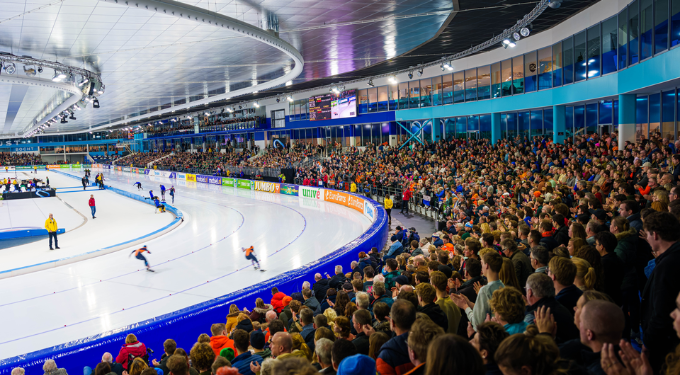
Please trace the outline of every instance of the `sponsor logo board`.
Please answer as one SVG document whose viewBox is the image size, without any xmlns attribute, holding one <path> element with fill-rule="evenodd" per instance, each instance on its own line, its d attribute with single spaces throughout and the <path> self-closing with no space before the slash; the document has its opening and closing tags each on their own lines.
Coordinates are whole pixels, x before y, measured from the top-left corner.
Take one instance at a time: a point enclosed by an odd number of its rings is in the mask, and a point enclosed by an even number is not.
<svg viewBox="0 0 680 375">
<path fill-rule="evenodd" d="M 372 204 L 365 202 L 364 205 L 364 215 L 372 221 L 376 220 L 375 219 L 375 210 Z"/>
<path fill-rule="evenodd" d="M 242 189 L 246 189 L 251 190 L 252 188 L 252 183 L 250 180 L 246 180 L 238 179 L 237 182 L 237 188 Z"/>
<path fill-rule="evenodd" d="M 185 177 L 186 181 L 195 182 L 196 182 L 196 175 L 192 174 L 186 174 Z"/>
<path fill-rule="evenodd" d="M 262 191 L 272 193 L 278 194 L 280 191 L 280 185 L 277 183 L 268 182 L 262 181 L 255 181 L 253 185 L 254 185 L 254 190 L 258 191 Z"/>
<path fill-rule="evenodd" d="M 144 174 L 149 175 L 151 174 L 151 170 L 147 169 L 144 169 Z"/>
<path fill-rule="evenodd" d="M 312 188 L 304 186 L 300 186 L 299 189 L 299 196 L 305 198 L 309 198 L 321 200 L 324 200 L 323 189 Z"/>
<path fill-rule="evenodd" d="M 196 182 L 204 183 L 208 183 L 208 180 L 209 176 L 201 175 L 196 175 Z"/>
<path fill-rule="evenodd" d="M 298 196 L 299 192 L 299 189 L 297 185 L 291 185 L 281 184 L 280 189 L 280 194 L 295 196 Z"/>
<path fill-rule="evenodd" d="M 235 186 L 235 179 L 233 178 L 222 178 L 222 186 L 226 186 L 233 187 Z"/>
<path fill-rule="evenodd" d="M 323 190 L 324 194 L 324 201 L 330 202 L 346 206 L 348 206 L 349 194 L 342 192 L 331 190 L 326 189 Z"/>
<path fill-rule="evenodd" d="M 217 185 L 221 185 L 222 183 L 222 178 L 220 177 L 214 176 L 208 178 L 208 183 L 210 184 Z"/>
<path fill-rule="evenodd" d="M 365 212 L 364 211 L 364 206 L 365 204 L 363 199 L 356 197 L 352 195 L 349 195 L 348 206 L 348 207 L 353 209 L 361 213 Z"/>
<path fill-rule="evenodd" d="M 186 180 L 186 174 L 184 173 L 176 173 L 176 179 L 181 180 Z"/>
</svg>

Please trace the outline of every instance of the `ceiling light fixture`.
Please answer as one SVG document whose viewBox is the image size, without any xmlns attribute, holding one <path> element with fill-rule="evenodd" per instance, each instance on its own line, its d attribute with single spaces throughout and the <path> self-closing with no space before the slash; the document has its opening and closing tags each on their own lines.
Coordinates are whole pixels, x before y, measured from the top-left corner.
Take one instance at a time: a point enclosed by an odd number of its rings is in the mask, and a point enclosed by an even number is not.
<svg viewBox="0 0 680 375">
<path fill-rule="evenodd" d="M 505 49 L 506 48 L 510 47 L 512 48 L 516 46 L 516 44 L 509 39 L 504 39 L 502 43 Z"/>
<path fill-rule="evenodd" d="M 374 84 L 372 79 L 373 78 L 369 79 L 368 84 L 370 87 L 374 87 Z"/>
<path fill-rule="evenodd" d="M 421 67 L 417 72 L 418 77 L 421 77 L 423 74 L 423 68 Z"/>
<path fill-rule="evenodd" d="M 98 99 L 95 98 L 92 102 L 93 106 L 93 108 L 100 108 L 100 104 L 98 100 Z"/>
<path fill-rule="evenodd" d="M 397 84 L 398 82 L 398 81 L 395 75 L 391 75 L 388 79 L 389 82 L 393 84 Z"/>
<path fill-rule="evenodd" d="M 261 107 L 260 106 L 258 102 L 254 102 L 253 105 L 257 108 Z"/>
<path fill-rule="evenodd" d="M 523 27 L 520 31 L 521 36 L 526 37 L 528 37 L 530 34 L 530 28 L 528 27 Z"/>
<path fill-rule="evenodd" d="M 408 75 L 409 79 L 412 79 L 413 77 L 413 71 L 411 71 L 413 70 L 409 71 Z"/>
<path fill-rule="evenodd" d="M 16 67 L 14 63 L 5 63 L 4 65 L 4 69 L 6 73 L 11 75 L 15 73 L 16 71 Z"/>
<path fill-rule="evenodd" d="M 519 32 L 514 32 L 512 35 L 514 40 L 517 41 L 519 41 L 521 38 L 521 36 Z"/>
<path fill-rule="evenodd" d="M 28 70 L 26 66 L 23 66 L 23 69 L 26 75 L 31 77 L 36 75 L 37 71 L 36 71 L 35 67 L 31 66 L 28 67 Z"/>
<path fill-rule="evenodd" d="M 64 80 L 67 76 L 64 73 L 57 70 L 55 70 L 55 73 L 52 79 L 52 81 L 56 82 L 60 82 Z"/>
<path fill-rule="evenodd" d="M 72 112 L 69 118 L 71 120 L 76 120 L 76 118 Z"/>
<path fill-rule="evenodd" d="M 289 102 L 293 102 L 294 100 L 292 96 L 290 95 L 289 94 L 286 98 Z"/>
</svg>

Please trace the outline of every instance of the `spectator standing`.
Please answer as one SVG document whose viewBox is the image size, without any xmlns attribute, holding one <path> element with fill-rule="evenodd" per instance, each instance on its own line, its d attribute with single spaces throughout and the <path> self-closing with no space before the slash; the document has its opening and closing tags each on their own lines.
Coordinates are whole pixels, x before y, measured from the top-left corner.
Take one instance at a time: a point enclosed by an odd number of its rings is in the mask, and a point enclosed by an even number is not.
<svg viewBox="0 0 680 375">
<path fill-rule="evenodd" d="M 501 243 L 503 254 L 511 260 L 513 264 L 517 278 L 522 289 L 526 284 L 526 280 L 533 271 L 530 260 L 523 252 L 518 250 L 516 241 L 510 239 L 504 239 Z"/>
<path fill-rule="evenodd" d="M 557 327 L 556 342 L 561 343 L 579 337 L 578 329 L 574 323 L 573 313 L 569 311 L 555 299 L 555 291 L 554 284 L 551 278 L 545 274 L 537 272 L 531 275 L 527 281 L 526 289 L 527 311 L 524 321 L 530 324 L 534 323 L 536 311 L 542 307 L 549 308 L 555 320 Z"/>
<path fill-rule="evenodd" d="M 642 293 L 641 308 L 641 323 L 645 347 L 649 350 L 649 359 L 655 373 L 659 373 L 665 358 L 680 342 L 673 329 L 673 320 L 670 315 L 675 309 L 675 298 L 680 292 L 680 241 L 680 223 L 675 216 L 667 212 L 656 212 L 647 216 L 644 221 L 643 227 L 646 234 L 646 239 L 656 257 L 656 265 L 648 280 Z"/>
<path fill-rule="evenodd" d="M 472 303 L 464 294 L 458 295 L 452 294 L 451 296 L 458 307 L 465 310 L 468 320 L 472 323 L 473 329 L 485 321 L 487 315 L 492 313 L 489 301 L 490 301 L 494 291 L 505 286 L 499 278 L 499 273 L 503 263 L 503 260 L 499 254 L 495 252 L 489 252 L 483 255 L 481 262 L 482 271 L 488 282 L 480 289 L 475 303 Z"/>
<path fill-rule="evenodd" d="M 556 300 L 566 308 L 573 315 L 574 309 L 578 300 L 583 293 L 574 283 L 577 271 L 576 267 L 570 259 L 555 256 L 550 260 L 548 270 L 548 275 L 553 281 L 556 294 Z"/>
<path fill-rule="evenodd" d="M 398 299 L 393 304 L 390 311 L 389 320 L 391 330 L 395 333 L 395 337 L 386 342 L 381 348 L 376 363 L 378 372 L 382 375 L 403 375 L 415 367 L 409 360 L 407 341 L 410 329 L 416 319 L 416 307 L 409 301 L 402 299 Z"/>
<path fill-rule="evenodd" d="M 97 217 L 95 217 L 96 209 L 95 200 L 93 196 L 92 194 L 89 199 L 88 204 L 91 210 L 92 217 L 93 219 Z"/>
<path fill-rule="evenodd" d="M 435 289 L 437 298 L 436 303 L 447 317 L 448 326 L 445 330 L 445 332 L 454 334 L 457 333 L 461 318 L 461 314 L 460 310 L 450 298 L 446 291 L 447 283 L 447 277 L 440 271 L 433 271 L 430 276 L 430 282 Z"/>
<path fill-rule="evenodd" d="M 404 375 L 420 375 L 425 374 L 425 368 L 428 349 L 430 344 L 436 337 L 444 334 L 444 330 L 436 324 L 426 319 L 418 319 L 412 326 L 407 342 L 409 358 L 414 367 L 411 371 L 408 372 Z"/>
<path fill-rule="evenodd" d="M 388 225 L 391 225 L 391 213 L 393 206 L 393 201 L 391 200 L 389 195 L 386 195 L 383 202 L 386 213 L 388 217 Z"/>
<path fill-rule="evenodd" d="M 58 228 L 56 220 L 53 217 L 53 215 L 54 214 L 50 213 L 48 218 L 45 223 L 45 227 L 48 232 L 49 238 L 49 244 L 50 250 L 54 250 L 52 246 L 52 240 L 54 237 L 54 242 L 56 250 L 57 249 L 61 249 L 58 247 L 57 232 Z"/>
<path fill-rule="evenodd" d="M 407 186 L 404 191 L 402 195 L 402 205 L 401 212 L 403 215 L 405 210 L 407 215 L 408 213 L 408 203 L 412 196 L 412 194 L 409 188 Z"/>
</svg>

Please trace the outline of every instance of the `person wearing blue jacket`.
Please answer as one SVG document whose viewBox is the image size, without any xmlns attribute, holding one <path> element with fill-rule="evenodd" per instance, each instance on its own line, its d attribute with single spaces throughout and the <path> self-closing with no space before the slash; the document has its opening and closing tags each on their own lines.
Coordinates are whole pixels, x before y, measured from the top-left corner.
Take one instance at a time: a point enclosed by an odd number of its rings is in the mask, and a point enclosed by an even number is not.
<svg viewBox="0 0 680 375">
<path fill-rule="evenodd" d="M 161 194 L 161 199 L 164 203 L 165 201 L 165 190 L 166 192 L 165 186 L 161 184 L 160 186 Z"/>
<path fill-rule="evenodd" d="M 391 239 L 392 243 L 387 253 L 384 257 L 384 260 L 391 259 L 389 258 L 394 259 L 395 258 L 403 252 L 403 246 L 396 234 L 391 237 Z"/>
<path fill-rule="evenodd" d="M 249 333 L 241 329 L 235 329 L 232 335 L 236 352 L 236 357 L 231 362 L 232 368 L 237 368 L 239 373 L 243 375 L 254 375 L 250 366 L 251 362 L 254 362 L 258 365 L 262 363 L 263 359 L 257 354 L 253 354 L 248 350 L 250 343 L 250 337 Z"/>
</svg>

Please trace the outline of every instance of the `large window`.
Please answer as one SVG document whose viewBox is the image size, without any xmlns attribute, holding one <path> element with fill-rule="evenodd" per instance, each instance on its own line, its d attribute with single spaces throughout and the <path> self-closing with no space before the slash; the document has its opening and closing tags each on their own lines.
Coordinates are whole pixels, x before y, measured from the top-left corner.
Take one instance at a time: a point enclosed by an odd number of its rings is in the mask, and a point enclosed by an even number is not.
<svg viewBox="0 0 680 375">
<path fill-rule="evenodd" d="M 532 92 L 537 91 L 537 66 L 536 51 L 533 51 L 524 55 L 524 62 L 525 88 L 524 86 L 526 92 Z"/>
<path fill-rule="evenodd" d="M 654 28 L 653 0 L 642 0 L 641 3 L 641 60 L 651 57 L 653 53 L 653 26 Z"/>
<path fill-rule="evenodd" d="M 520 94 L 524 93 L 524 72 L 523 55 L 521 55 L 514 58 L 513 57 L 512 90 L 512 94 Z"/>
<path fill-rule="evenodd" d="M 638 96 L 636 99 L 636 143 L 643 139 L 647 139 L 648 115 L 648 96 Z"/>
<path fill-rule="evenodd" d="M 432 105 L 434 106 L 438 106 L 442 104 L 442 91 L 443 93 L 442 84 L 442 76 L 432 77 Z"/>
<path fill-rule="evenodd" d="M 655 27 L 654 36 L 654 53 L 658 53 L 664 51 L 668 48 L 668 7 L 669 5 L 668 0 L 654 0 Z"/>
<path fill-rule="evenodd" d="M 540 90 L 547 89 L 552 87 L 552 49 L 550 46 L 539 50 L 538 51 L 539 68 L 538 69 L 538 89 Z"/>
<path fill-rule="evenodd" d="M 667 137 L 672 141 L 676 139 L 675 134 L 675 105 L 676 101 L 675 94 L 675 90 L 671 90 L 662 93 L 662 103 L 661 120 L 662 124 L 661 128 L 662 136 Z"/>
<path fill-rule="evenodd" d="M 573 76 L 574 74 L 574 56 L 573 41 L 573 37 L 570 37 L 562 41 L 563 51 L 563 84 L 569 84 L 574 82 Z"/>
<path fill-rule="evenodd" d="M 531 132 L 530 135 L 531 137 L 543 135 L 543 110 L 533 110 L 530 114 L 531 118 L 530 123 L 531 121 L 530 128 Z"/>
<path fill-rule="evenodd" d="M 368 111 L 368 93 L 366 89 L 362 89 L 357 91 L 357 93 L 358 113 L 367 113 Z"/>
<path fill-rule="evenodd" d="M 455 103 L 464 102 L 465 98 L 464 87 L 464 73 L 462 70 L 461 72 L 457 72 L 453 74 L 453 102 Z"/>
<path fill-rule="evenodd" d="M 408 109 L 409 107 L 409 87 L 408 82 L 403 82 L 398 84 L 399 90 L 399 103 L 398 108 L 401 109 Z"/>
<path fill-rule="evenodd" d="M 635 0 L 629 5 L 628 9 L 629 25 L 628 23 L 629 41 L 629 65 L 635 64 L 639 62 L 640 40 L 640 30 L 639 1 Z"/>
<path fill-rule="evenodd" d="M 501 96 L 501 66 L 500 62 L 491 65 L 491 94 L 492 98 L 497 98 Z"/>
<path fill-rule="evenodd" d="M 618 21 L 616 16 L 602 22 L 602 75 L 617 71 L 617 52 L 618 40 L 617 35 Z"/>
<path fill-rule="evenodd" d="M 368 112 L 370 113 L 377 112 L 378 110 L 378 96 L 377 94 L 378 88 L 373 87 L 375 88 L 371 88 L 367 89 L 368 93 L 368 99 L 369 103 L 368 106 Z"/>
<path fill-rule="evenodd" d="M 409 103 L 409 108 L 413 109 L 415 108 L 419 108 L 420 104 L 420 84 L 419 80 L 415 80 L 417 81 L 411 81 L 408 83 L 409 87 L 410 96 Z"/>
<path fill-rule="evenodd" d="M 671 40 L 670 45 L 672 47 L 680 44 L 680 0 L 671 0 L 671 15 L 672 13 L 671 22 L 671 31 L 670 29 Z"/>
<path fill-rule="evenodd" d="M 443 79 L 443 104 L 445 105 L 454 103 L 453 102 L 453 87 L 452 76 L 451 74 L 447 74 L 442 77 Z"/>
<path fill-rule="evenodd" d="M 627 67 L 628 40 L 628 11 L 625 7 L 618 15 L 618 65 L 617 63 L 618 69 L 622 69 Z"/>
<path fill-rule="evenodd" d="M 520 112 L 517 114 L 518 122 L 518 135 L 524 138 L 529 137 L 531 128 L 531 122 L 530 111 Z"/>
<path fill-rule="evenodd" d="M 661 114 L 661 98 L 659 93 L 649 95 L 649 134 L 651 139 L 652 134 L 658 133 L 660 132 Z"/>
<path fill-rule="evenodd" d="M 477 100 L 477 72 L 476 68 L 465 70 L 465 101 L 473 101 Z"/>
<path fill-rule="evenodd" d="M 558 87 L 562 85 L 562 73 L 563 75 L 562 66 L 562 43 L 560 42 L 553 45 L 553 52 L 552 50 L 553 58 L 552 66 L 553 72 L 553 87 Z"/>
<path fill-rule="evenodd" d="M 501 66 L 502 64 L 501 75 L 501 86 L 502 96 L 507 96 L 511 95 L 512 77 L 512 66 L 511 59 L 507 59 L 509 60 L 502 61 Z"/>
<path fill-rule="evenodd" d="M 398 109 L 399 97 L 399 86 L 395 84 L 388 86 L 389 96 L 389 110 L 393 111 Z"/>
<path fill-rule="evenodd" d="M 478 80 L 478 100 L 490 99 L 490 66 L 489 65 L 477 68 Z"/>
<path fill-rule="evenodd" d="M 600 25 L 598 24 L 587 29 L 587 34 L 588 40 L 587 44 L 588 52 L 588 64 L 587 62 L 588 70 L 588 78 L 597 77 L 601 75 L 600 68 L 600 53 L 601 49 L 600 44 Z"/>
<path fill-rule="evenodd" d="M 387 111 L 388 109 L 388 92 L 389 86 L 380 86 L 382 87 L 378 87 L 378 105 L 377 110 L 380 112 Z"/>
<path fill-rule="evenodd" d="M 432 80 L 429 78 L 425 79 L 421 79 L 420 82 L 420 103 L 421 107 L 428 107 L 432 105 L 431 95 L 432 87 Z"/>
<path fill-rule="evenodd" d="M 575 55 L 574 64 L 574 83 L 585 79 L 587 71 L 586 58 L 586 31 L 574 35 L 574 57 Z"/>
</svg>

